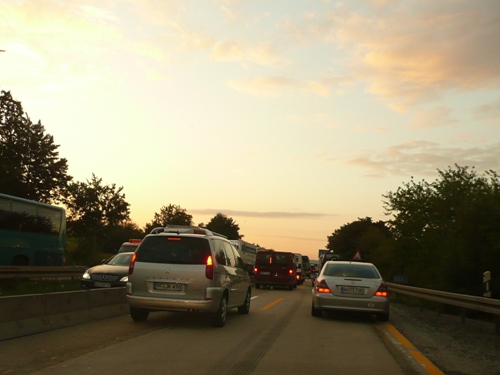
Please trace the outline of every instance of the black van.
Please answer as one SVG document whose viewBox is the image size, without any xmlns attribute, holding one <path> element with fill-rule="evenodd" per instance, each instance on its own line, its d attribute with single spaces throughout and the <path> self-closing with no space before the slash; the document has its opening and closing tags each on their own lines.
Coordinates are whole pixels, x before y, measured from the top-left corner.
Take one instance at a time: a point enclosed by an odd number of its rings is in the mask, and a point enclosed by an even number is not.
<svg viewBox="0 0 500 375">
<path fill-rule="evenodd" d="M 294 254 L 290 252 L 284 252 L 269 250 L 261 250 L 257 252 L 254 271 L 255 286 L 258 290 L 262 286 L 270 286 L 285 287 L 291 290 L 297 287 L 296 272 L 296 265 L 294 261 Z"/>
</svg>

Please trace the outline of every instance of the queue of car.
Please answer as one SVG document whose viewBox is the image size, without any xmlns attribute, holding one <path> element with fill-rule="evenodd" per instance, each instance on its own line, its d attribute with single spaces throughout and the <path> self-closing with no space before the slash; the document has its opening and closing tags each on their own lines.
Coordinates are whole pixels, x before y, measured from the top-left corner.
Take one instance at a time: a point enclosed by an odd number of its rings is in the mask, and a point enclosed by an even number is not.
<svg viewBox="0 0 500 375">
<path fill-rule="evenodd" d="M 225 326 L 228 310 L 236 308 L 240 314 L 248 314 L 250 310 L 252 284 L 257 288 L 285 288 L 292 290 L 309 278 L 312 286 L 312 316 L 320 317 L 324 311 L 348 311 L 375 314 L 380 321 L 389 320 L 389 306 L 388 289 L 375 265 L 371 263 L 356 261 L 342 261 L 338 255 L 331 251 L 322 255 L 318 267 L 312 266 L 307 256 L 295 253 L 270 250 L 258 250 L 254 265 L 245 265 L 235 245 L 224 236 L 200 227 L 188 226 L 169 226 L 155 228 L 144 239 L 127 242 L 134 248 L 133 252 L 119 252 L 101 264 L 87 270 L 81 279 L 82 288 L 93 288 L 126 287 L 126 295 L 133 321 L 145 321 L 151 313 L 157 311 L 176 311 L 205 313 L 211 315 L 212 326 L 221 327 Z"/>
</svg>

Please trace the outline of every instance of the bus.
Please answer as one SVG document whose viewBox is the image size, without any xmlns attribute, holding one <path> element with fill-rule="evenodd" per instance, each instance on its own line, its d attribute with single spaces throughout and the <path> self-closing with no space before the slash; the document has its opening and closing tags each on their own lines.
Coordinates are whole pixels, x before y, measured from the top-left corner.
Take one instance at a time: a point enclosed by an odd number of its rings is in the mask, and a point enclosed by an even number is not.
<svg viewBox="0 0 500 375">
<path fill-rule="evenodd" d="M 65 263 L 64 252 L 66 236 L 66 213 L 64 208 L 0 193 L 0 265 L 7 266 L 61 266 Z"/>
</svg>

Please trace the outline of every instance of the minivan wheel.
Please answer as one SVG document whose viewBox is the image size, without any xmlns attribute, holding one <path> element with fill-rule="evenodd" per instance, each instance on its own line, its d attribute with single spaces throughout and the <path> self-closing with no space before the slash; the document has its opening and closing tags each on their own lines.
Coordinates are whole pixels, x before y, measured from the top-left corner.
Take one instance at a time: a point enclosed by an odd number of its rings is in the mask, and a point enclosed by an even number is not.
<svg viewBox="0 0 500 375">
<path fill-rule="evenodd" d="M 238 313 L 241 314 L 248 314 L 250 310 L 251 295 L 251 291 L 252 290 L 248 289 L 244 304 L 242 306 L 238 307 Z"/>
<path fill-rule="evenodd" d="M 223 296 L 220 303 L 218 310 L 213 314 L 212 319 L 212 325 L 216 327 L 222 327 L 225 325 L 227 317 L 227 297 Z"/>
<path fill-rule="evenodd" d="M 255 283 L 257 284 L 255 284 L 256 289 L 260 289 L 260 284 Z"/>
<path fill-rule="evenodd" d="M 144 309 L 134 307 L 130 307 L 130 314 L 133 320 L 136 321 L 144 321 L 148 318 L 149 314 L 149 311 Z"/>
</svg>

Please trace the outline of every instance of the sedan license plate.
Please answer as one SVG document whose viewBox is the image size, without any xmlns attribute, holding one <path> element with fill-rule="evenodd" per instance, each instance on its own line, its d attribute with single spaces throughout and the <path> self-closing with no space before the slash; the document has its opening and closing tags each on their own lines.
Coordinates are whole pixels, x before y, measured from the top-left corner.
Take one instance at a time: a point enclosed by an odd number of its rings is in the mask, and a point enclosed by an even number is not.
<svg viewBox="0 0 500 375">
<path fill-rule="evenodd" d="M 110 283 L 98 282 L 94 282 L 94 286 L 97 287 L 104 287 L 108 288 L 112 286 L 111 285 Z"/>
<path fill-rule="evenodd" d="M 365 288 L 361 287 L 345 286 L 340 286 L 339 288 L 341 293 L 346 294 L 356 294 L 361 295 L 365 294 Z"/>
<path fill-rule="evenodd" d="M 153 287 L 155 290 L 170 291 L 182 291 L 182 284 L 176 283 L 171 283 L 155 282 Z"/>
<path fill-rule="evenodd" d="M 269 272 L 263 271 L 265 272 L 260 272 L 261 275 L 270 275 L 270 272 Z"/>
</svg>

